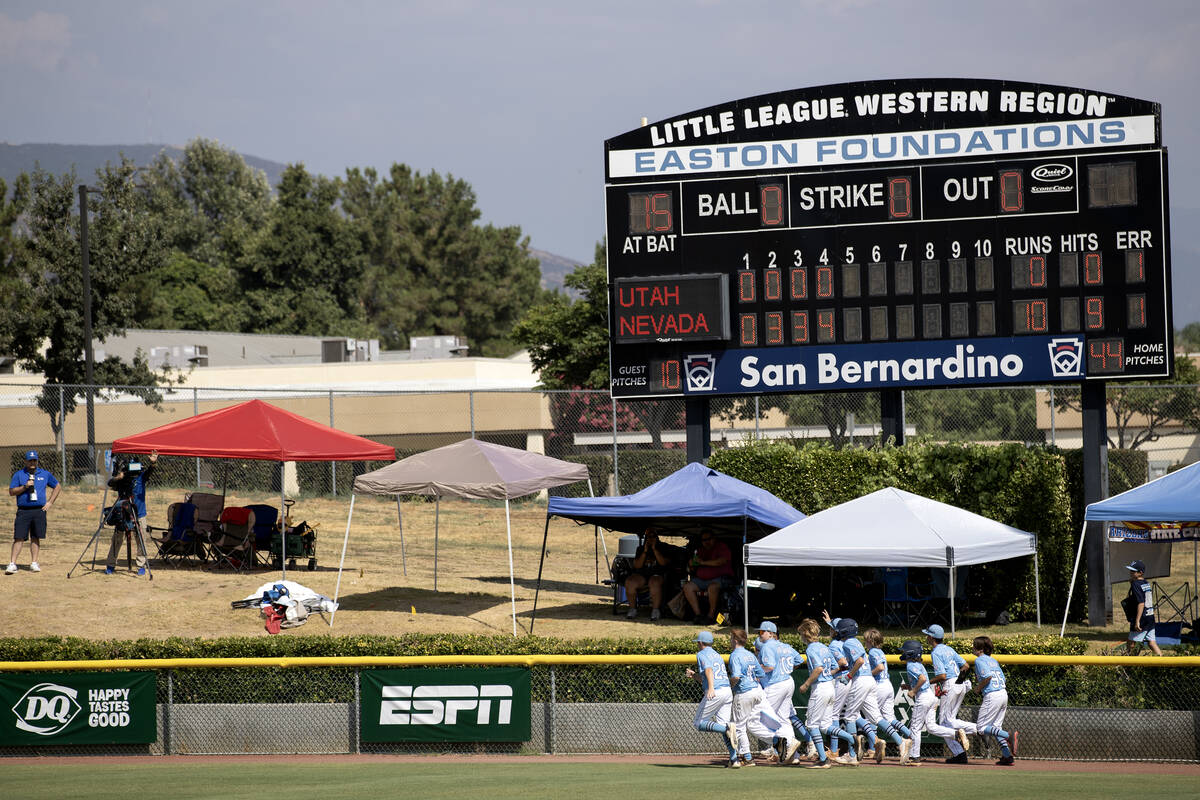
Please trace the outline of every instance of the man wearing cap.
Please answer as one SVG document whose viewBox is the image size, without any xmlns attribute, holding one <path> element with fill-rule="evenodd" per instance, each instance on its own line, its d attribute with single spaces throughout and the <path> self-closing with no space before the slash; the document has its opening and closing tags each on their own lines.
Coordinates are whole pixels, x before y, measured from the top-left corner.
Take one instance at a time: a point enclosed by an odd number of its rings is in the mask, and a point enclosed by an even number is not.
<svg viewBox="0 0 1200 800">
<path fill-rule="evenodd" d="M 728 674 L 724 660 L 712 647 L 714 639 L 711 631 L 701 630 L 693 641 L 698 642 L 697 655 L 697 669 L 687 668 L 686 675 L 699 682 L 704 690 L 694 720 L 696 730 L 721 733 L 725 740 L 729 758 L 728 766 L 734 768 L 741 767 L 737 754 L 738 737 L 736 728 L 731 720 L 732 696 Z"/>
<path fill-rule="evenodd" d="M 25 541 L 29 540 L 31 556 L 30 571 L 40 572 L 39 558 L 40 540 L 45 538 L 47 528 L 46 513 L 58 497 L 61 487 L 53 475 L 38 466 L 39 459 L 37 451 L 31 450 L 25 454 L 25 467 L 14 474 L 10 483 L 9 495 L 16 498 L 17 506 L 14 528 L 14 540 L 9 563 L 4 573 L 10 575 L 18 571 L 16 562 Z"/>
<path fill-rule="evenodd" d="M 932 667 L 929 681 L 942 689 L 937 714 L 937 726 L 929 725 L 930 732 L 942 737 L 951 755 L 945 762 L 956 764 L 968 764 L 969 741 L 966 736 L 978 734 L 975 723 L 958 719 L 957 715 L 970 685 L 967 681 L 969 668 L 964 658 L 943 642 L 945 630 L 940 625 L 932 624 L 921 632 L 927 636 Z"/>
<path fill-rule="evenodd" d="M 1136 604 L 1130 617 L 1130 629 L 1127 642 L 1127 650 L 1130 655 L 1136 655 L 1143 643 L 1148 644 L 1154 654 L 1161 656 L 1162 652 L 1156 642 L 1155 621 L 1152 586 L 1144 577 L 1146 566 L 1141 560 L 1134 560 L 1125 567 L 1130 573 L 1130 605 Z"/>
</svg>

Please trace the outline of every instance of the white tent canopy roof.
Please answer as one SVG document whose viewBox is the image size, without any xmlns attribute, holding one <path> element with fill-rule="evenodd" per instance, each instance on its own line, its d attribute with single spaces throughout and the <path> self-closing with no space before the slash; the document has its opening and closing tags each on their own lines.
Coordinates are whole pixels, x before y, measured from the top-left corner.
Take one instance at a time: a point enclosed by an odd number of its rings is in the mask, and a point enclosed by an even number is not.
<svg viewBox="0 0 1200 800">
<path fill-rule="evenodd" d="M 948 568 L 1032 555 L 1036 548 L 1034 535 L 962 509 L 892 487 L 886 488 L 807 517 L 745 547 L 747 566 L 895 566 Z"/>
</svg>

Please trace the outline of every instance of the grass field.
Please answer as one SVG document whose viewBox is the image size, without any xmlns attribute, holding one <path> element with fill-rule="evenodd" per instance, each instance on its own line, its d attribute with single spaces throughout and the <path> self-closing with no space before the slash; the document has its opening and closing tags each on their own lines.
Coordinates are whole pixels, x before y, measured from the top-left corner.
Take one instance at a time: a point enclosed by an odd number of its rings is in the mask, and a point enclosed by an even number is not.
<svg viewBox="0 0 1200 800">
<path fill-rule="evenodd" d="M 1138 769 L 1137 775 L 1115 773 L 1105 764 L 1092 771 L 1082 764 L 1058 765 L 1064 769 L 1002 769 L 987 765 L 953 768 L 933 766 L 839 768 L 822 772 L 765 766 L 734 771 L 712 764 L 677 760 L 591 763 L 537 761 L 496 763 L 457 758 L 436 762 L 350 760 L 313 762 L 300 755 L 288 761 L 176 759 L 164 764 L 151 759 L 132 764 L 111 764 L 99 759 L 86 763 L 60 764 L 50 757 L 39 763 L 4 763 L 5 796 L 18 800 L 57 800 L 81 796 L 94 800 L 126 800 L 131 795 L 189 800 L 208 798 L 259 800 L 264 797 L 319 797 L 323 800 L 375 797 L 522 799 L 585 797 L 695 798 L 745 792 L 747 796 L 784 796 L 783 792 L 817 791 L 822 798 L 901 797 L 962 797 L 974 800 L 1026 798 L 1114 798 L 1130 796 L 1200 797 L 1199 771 L 1193 767 L 1163 767 L 1175 774 L 1156 772 L 1154 767 Z"/>
<path fill-rule="evenodd" d="M 421 501 L 402 502 L 406 557 L 402 559 L 396 502 L 390 498 L 360 497 L 356 501 L 335 628 L 317 619 L 285 635 L 447 633 L 511 634 L 509 569 L 503 503 L 443 500 L 438 529 L 438 591 L 434 590 L 435 504 Z M 105 528 L 95 553 L 99 570 L 91 570 L 93 550 L 86 550 L 83 565 L 66 578 L 97 526 L 102 489 L 65 488 L 49 516 L 49 535 L 42 548 L 40 574 L 28 572 L 29 552 L 22 553 L 18 574 L 0 576 L 0 605 L 10 611 L 0 616 L 0 636 L 69 635 L 106 639 L 267 635 L 255 610 L 232 610 L 229 604 L 280 576 L 278 571 L 260 568 L 248 574 L 153 565 L 153 581 L 136 577 L 121 564 L 117 575 L 105 576 L 102 567 L 112 529 Z M 645 614 L 634 622 L 612 615 L 611 590 L 596 581 L 607 576 L 604 556 L 590 528 L 557 518 L 551 521 L 535 634 L 542 636 L 573 638 L 685 635 L 693 628 L 679 621 L 650 622 Z M 319 526 L 317 571 L 289 570 L 288 577 L 330 597 L 335 593 L 338 562 L 349 509 L 349 498 L 301 498 L 294 517 Z M 528 633 L 545 523 L 545 502 L 527 501 L 511 506 L 518 633 Z M 1111 649 L 1125 639 L 1121 625 L 1100 630 L 1070 625 L 1068 633 L 1088 639 L 1093 653 Z M 150 487 L 149 523 L 164 526 L 167 504 L 184 498 L 184 488 Z M 959 636 L 1028 633 L 1038 631 L 1030 622 L 985 630 L 960 627 Z M 230 494 L 226 505 L 279 502 L 267 494 Z M 1176 548 L 1175 574 L 1191 576 L 1191 548 Z M 11 531 L 14 506 L 0 506 L 0 531 Z M 601 532 L 610 555 L 617 553 L 619 534 Z M 1046 615 L 1041 633 L 1057 633 L 1059 622 Z M 1 539 L 7 556 L 10 533 Z"/>
</svg>

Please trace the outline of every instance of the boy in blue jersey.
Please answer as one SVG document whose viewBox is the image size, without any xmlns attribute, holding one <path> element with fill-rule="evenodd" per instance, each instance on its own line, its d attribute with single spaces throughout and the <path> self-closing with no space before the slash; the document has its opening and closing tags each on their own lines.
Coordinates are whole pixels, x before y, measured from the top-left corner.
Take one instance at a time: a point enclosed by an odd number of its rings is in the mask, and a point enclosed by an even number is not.
<svg viewBox="0 0 1200 800">
<path fill-rule="evenodd" d="M 880 630 L 871 628 L 862 635 L 867 648 L 868 663 L 874 683 L 876 703 L 881 719 L 877 724 L 878 732 L 890 737 L 898 746 L 901 765 L 907 764 L 909 741 L 912 737 L 912 732 L 895 717 L 895 694 L 889 674 L 886 657 L 882 650 L 883 639 Z M 876 746 L 875 759 L 877 763 L 883 763 L 886 747 L 883 739 L 879 738 Z"/>
<path fill-rule="evenodd" d="M 699 682 L 704 691 L 694 719 L 696 730 L 716 732 L 723 735 L 729 756 L 728 766 L 734 768 L 741 767 L 736 754 L 737 730 L 730 720 L 732 697 L 727 670 L 723 658 L 712 648 L 713 636 L 709 630 L 699 631 L 694 641 L 698 643 L 697 654 L 697 670 L 687 668 L 686 675 Z"/>
<path fill-rule="evenodd" d="M 931 650 L 932 673 L 930 681 L 941 686 L 941 697 L 937 714 L 940 727 L 952 730 L 949 735 L 935 734 L 944 738 L 953 757 L 947 759 L 947 763 L 963 764 L 968 763 L 969 740 L 966 735 L 978 732 L 974 723 L 957 719 L 957 716 L 969 687 L 967 683 L 968 677 L 965 672 L 969 669 L 963 657 L 944 643 L 944 630 L 941 625 L 933 624 L 922 631 L 927 637 L 927 642 Z"/>
<path fill-rule="evenodd" d="M 730 633 L 732 650 L 729 660 L 729 675 L 733 696 L 732 719 L 738 733 L 738 749 L 745 766 L 754 766 L 749 736 L 774 744 L 779 740 L 781 729 L 786 725 L 774 712 L 767 703 L 765 693 L 760 684 L 761 668 L 755 656 L 745 648 L 748 634 L 741 628 L 733 628 Z"/>
<path fill-rule="evenodd" d="M 795 651 L 778 639 L 777 625 L 768 619 L 759 625 L 758 659 L 765 677 L 763 687 L 767 704 L 778 718 L 785 721 L 785 725 L 777 734 L 787 742 L 787 749 L 782 759 L 785 764 L 792 759 L 798 746 L 798 740 L 789 720 L 794 714 L 793 696 L 795 687 L 791 674 L 796 664 L 792 655 Z"/>
<path fill-rule="evenodd" d="M 823 733 L 830 735 L 830 748 L 835 753 L 838 740 L 847 744 L 848 754 L 836 758 L 837 763 L 854 766 L 859 765 L 852 736 L 837 725 L 834 716 L 836 675 L 839 670 L 839 665 L 830 648 L 819 642 L 820 626 L 815 620 L 805 618 L 797 629 L 806 645 L 805 660 L 811 672 L 800 688 L 802 692 L 813 688 L 809 700 L 806 724 L 819 759 L 813 768 L 827 768 L 829 763 L 822 737 Z"/>
<path fill-rule="evenodd" d="M 1141 643 L 1146 643 L 1155 655 L 1162 656 L 1162 651 L 1156 643 L 1153 592 L 1151 584 L 1144 579 L 1145 565 L 1141 560 L 1134 560 L 1125 567 L 1130 573 L 1130 595 L 1135 606 L 1132 610 L 1129 635 L 1127 641 L 1127 650 L 1129 655 L 1135 655 L 1139 652 Z"/>
<path fill-rule="evenodd" d="M 994 736 L 1001 747 L 1002 757 L 996 764 L 1002 766 L 1013 766 L 1017 742 L 1017 732 L 1007 733 L 1002 727 L 1008 703 L 1008 696 L 1005 676 L 996 659 L 992 657 L 993 645 L 989 636 L 978 636 L 973 641 L 973 651 L 976 657 L 973 669 L 977 679 L 974 689 L 981 693 L 982 699 L 976 722 L 979 734 Z"/>
<path fill-rule="evenodd" d="M 935 735 L 943 738 L 954 755 L 946 761 L 950 763 L 960 763 L 951 759 L 966 753 L 955 740 L 955 729 L 941 726 L 935 719 L 935 709 L 937 699 L 929 679 L 929 675 L 922 661 L 922 644 L 915 640 L 906 640 L 902 646 L 900 660 L 906 664 L 906 674 L 902 686 L 913 700 L 910 725 L 912 735 L 908 765 L 916 765 L 921 762 L 920 749 L 922 731 L 928 730 Z"/>
<path fill-rule="evenodd" d="M 849 697 L 849 684 L 850 680 L 849 665 L 838 629 L 840 618 L 830 618 L 828 611 L 823 611 L 823 618 L 826 624 L 831 627 L 829 649 L 836 665 L 835 696 L 833 711 L 834 723 L 845 731 L 847 727 L 846 708 Z"/>
</svg>

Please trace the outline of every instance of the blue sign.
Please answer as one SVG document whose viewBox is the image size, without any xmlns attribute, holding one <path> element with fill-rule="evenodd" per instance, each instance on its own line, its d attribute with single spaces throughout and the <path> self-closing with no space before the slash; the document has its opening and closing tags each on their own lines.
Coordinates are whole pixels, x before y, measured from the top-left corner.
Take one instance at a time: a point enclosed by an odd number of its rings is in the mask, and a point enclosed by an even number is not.
<svg viewBox="0 0 1200 800">
<path fill-rule="evenodd" d="M 1031 336 L 1002 339 L 971 339 L 842 345 L 745 349 L 690 353 L 684 359 L 684 393 L 692 395 L 718 395 L 890 388 L 909 389 L 959 385 L 1024 384 L 1082 380 L 1085 376 L 1084 341 L 1082 336 L 1048 337 Z"/>
</svg>

